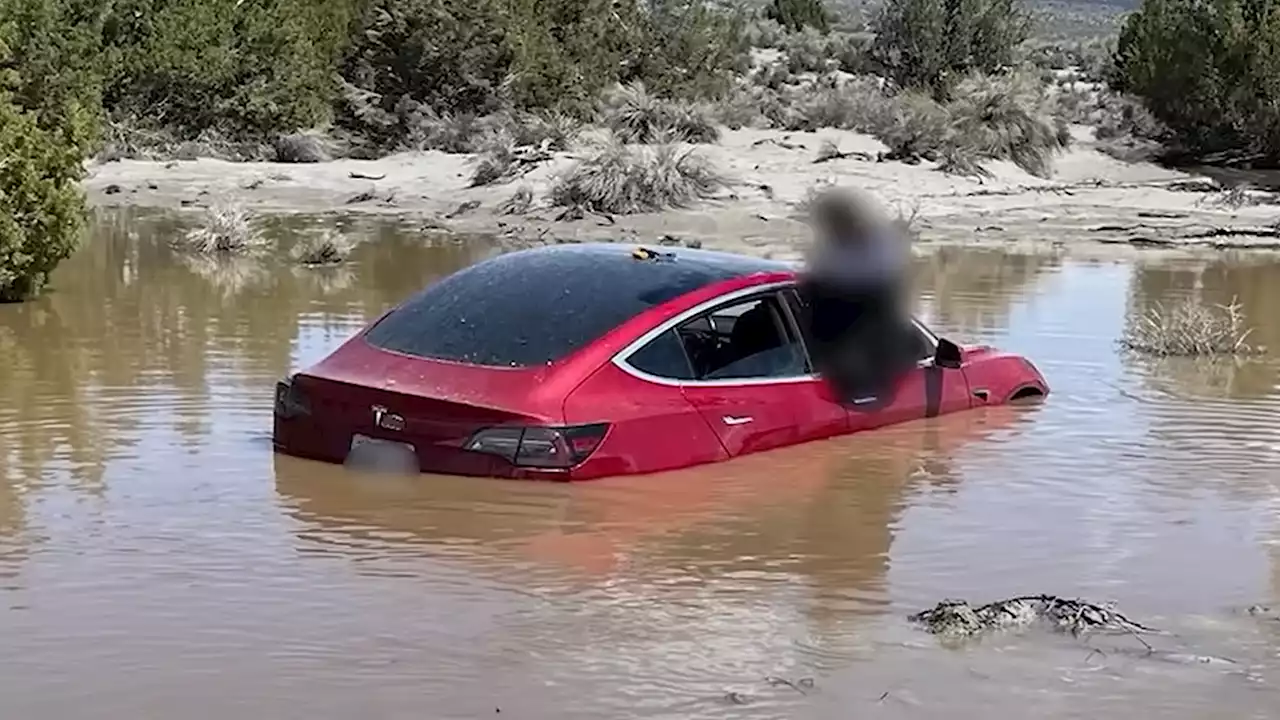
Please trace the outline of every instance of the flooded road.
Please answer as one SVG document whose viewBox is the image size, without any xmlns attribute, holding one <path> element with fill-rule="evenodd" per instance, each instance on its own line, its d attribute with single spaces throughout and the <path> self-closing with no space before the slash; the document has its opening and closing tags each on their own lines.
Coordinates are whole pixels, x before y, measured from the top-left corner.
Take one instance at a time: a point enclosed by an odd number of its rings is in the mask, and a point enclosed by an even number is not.
<svg viewBox="0 0 1280 720">
<path fill-rule="evenodd" d="M 123 216 L 104 219 L 92 243 L 57 272 L 53 293 L 26 305 L 0 308 L 0 718 L 87 719 L 366 718 L 912 718 L 1052 717 L 1263 718 L 1280 706 L 1280 622 L 1242 613 L 1250 604 L 1280 603 L 1280 364 L 1271 356 L 1247 363 L 1140 360 L 1120 354 L 1115 345 L 1129 313 L 1191 293 L 1243 304 L 1259 343 L 1280 350 L 1280 264 L 1263 262 L 1083 263 L 982 251 L 953 251 L 918 263 L 922 315 L 950 338 L 998 344 L 1034 357 L 1055 392 L 1044 405 L 977 411 L 660 476 L 570 486 L 438 477 L 375 477 L 271 454 L 271 395 L 276 378 L 318 359 L 361 325 L 432 279 L 495 250 L 422 236 L 413 225 L 350 226 L 363 241 L 348 266 L 325 272 L 273 265 L 215 269 L 181 262 L 166 248 L 169 220 Z M 1115 601 L 1128 616 L 1175 634 L 1150 640 L 1159 650 L 1228 657 L 1229 667 L 1147 658 L 1137 640 L 1011 635 L 953 651 L 905 623 L 905 615 L 951 596 L 978 602 L 1038 592 Z"/>
</svg>

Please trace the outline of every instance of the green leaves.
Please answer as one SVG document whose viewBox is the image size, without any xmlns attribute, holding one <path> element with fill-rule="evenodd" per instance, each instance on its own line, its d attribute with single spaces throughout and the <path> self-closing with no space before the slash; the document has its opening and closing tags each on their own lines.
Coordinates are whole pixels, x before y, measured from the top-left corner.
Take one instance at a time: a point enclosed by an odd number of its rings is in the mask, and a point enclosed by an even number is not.
<svg viewBox="0 0 1280 720">
<path fill-rule="evenodd" d="M 886 0 L 871 24 L 876 36 L 869 53 L 872 63 L 900 87 L 928 90 L 936 99 L 947 100 L 954 84 L 971 72 L 992 73 L 1013 63 L 1015 49 L 1030 36 L 1031 18 L 1019 0 Z"/>
<path fill-rule="evenodd" d="M 1280 8 L 1259 0 L 1148 0 L 1127 19 L 1117 45 L 1111 82 L 1115 89 L 1141 97 L 1151 112 L 1174 130 L 1186 152 L 1195 156 L 1223 156 L 1254 157 L 1268 163 L 1280 160 L 1280 31 Z"/>
</svg>

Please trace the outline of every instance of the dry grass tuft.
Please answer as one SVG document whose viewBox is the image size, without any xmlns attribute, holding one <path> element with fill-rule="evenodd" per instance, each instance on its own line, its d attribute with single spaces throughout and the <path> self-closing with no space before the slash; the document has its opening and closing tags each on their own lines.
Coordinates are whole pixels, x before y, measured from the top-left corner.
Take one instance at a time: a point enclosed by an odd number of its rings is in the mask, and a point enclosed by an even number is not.
<svg viewBox="0 0 1280 720">
<path fill-rule="evenodd" d="M 982 159 L 1010 160 L 1029 173 L 1041 177 L 1050 176 L 1054 157 L 1069 146 L 1071 138 L 1067 122 L 1053 112 L 1053 107 L 1040 81 L 1030 74 L 1020 72 L 998 77 L 975 74 L 960 82 L 949 105 L 941 105 L 924 93 L 905 91 L 893 99 L 891 112 L 872 133 L 890 148 L 892 158 L 910 161 L 921 158 L 940 161 L 942 170 L 981 177 L 986 172 L 977 166 Z"/>
<path fill-rule="evenodd" d="M 255 225 L 247 209 L 231 201 L 219 200 L 206 208 L 200 225 L 187 232 L 181 239 L 180 248 L 208 255 L 231 255 L 248 253 L 263 246 L 267 242 Z"/>
<path fill-rule="evenodd" d="M 694 150 L 682 150 L 673 145 L 665 144 L 654 147 L 639 147 L 627 145 L 613 138 L 594 154 L 580 161 L 553 181 L 548 197 L 553 205 L 604 213 L 624 214 L 657 211 L 669 208 L 686 206 L 693 202 L 710 196 L 727 184 L 725 178 L 717 172 L 705 158 Z"/>
<path fill-rule="evenodd" d="M 317 163 L 330 161 L 339 154 L 337 144 L 322 131 L 316 129 L 279 136 L 273 144 L 276 163 Z"/>
<path fill-rule="evenodd" d="M 1042 84 L 1029 73 L 1015 73 L 1004 77 L 974 75 L 962 81 L 955 90 L 955 100 L 947 107 L 954 123 L 955 145 L 973 150 L 976 156 L 1010 160 L 1032 175 L 1047 177 L 1051 175 L 1054 157 L 1070 145 L 1070 135 L 1065 122 L 1053 114 Z"/>
<path fill-rule="evenodd" d="M 688 103 L 663 99 L 650 94 L 641 82 L 616 86 L 603 97 L 600 116 L 603 124 L 624 142 L 645 144 L 678 142 L 693 143 L 718 143 L 720 133 L 713 117 L 705 108 Z"/>
<path fill-rule="evenodd" d="M 500 203 L 497 208 L 498 213 L 502 215 L 517 215 L 526 213 L 533 206 L 534 196 L 532 189 L 526 185 L 522 185 L 509 197 Z"/>
<path fill-rule="evenodd" d="M 341 233 L 334 229 L 329 228 L 317 233 L 312 233 L 303 237 L 291 250 L 291 257 L 300 264 L 313 266 L 338 264 L 347 260 L 354 248 L 354 243 L 349 240 Z"/>
<path fill-rule="evenodd" d="M 514 138 L 507 131 L 498 131 L 485 137 L 478 149 L 481 153 L 472 176 L 471 186 L 476 187 L 496 183 L 513 177 L 517 171 L 517 146 Z"/>
<path fill-rule="evenodd" d="M 1246 327 L 1240 305 L 1233 299 L 1229 305 L 1211 305 L 1196 301 L 1184 301 L 1169 308 L 1159 303 L 1128 322 L 1120 341 L 1121 346 L 1133 352 L 1161 357 L 1188 357 L 1222 355 L 1249 355 L 1262 351 L 1246 343 L 1252 328 Z"/>
</svg>

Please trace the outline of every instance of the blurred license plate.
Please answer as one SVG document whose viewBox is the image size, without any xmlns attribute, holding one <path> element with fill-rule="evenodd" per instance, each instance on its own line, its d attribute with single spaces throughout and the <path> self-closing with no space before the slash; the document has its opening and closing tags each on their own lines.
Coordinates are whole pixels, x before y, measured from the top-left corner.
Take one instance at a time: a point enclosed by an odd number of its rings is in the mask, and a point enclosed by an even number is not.
<svg viewBox="0 0 1280 720">
<path fill-rule="evenodd" d="M 366 470 L 414 473 L 420 472 L 416 451 L 413 445 L 370 437 L 353 433 L 345 465 Z"/>
</svg>

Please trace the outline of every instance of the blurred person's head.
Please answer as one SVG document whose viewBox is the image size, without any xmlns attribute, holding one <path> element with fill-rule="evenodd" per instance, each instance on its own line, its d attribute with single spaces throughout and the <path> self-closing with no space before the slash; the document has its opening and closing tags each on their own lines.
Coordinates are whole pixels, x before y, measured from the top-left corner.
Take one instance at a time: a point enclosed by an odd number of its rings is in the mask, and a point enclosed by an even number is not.
<svg viewBox="0 0 1280 720">
<path fill-rule="evenodd" d="M 810 207 L 810 222 L 819 241 L 842 245 L 863 242 L 880 233 L 893 233 L 893 225 L 873 198 L 864 193 L 845 188 L 831 187 L 819 191 Z"/>
</svg>

